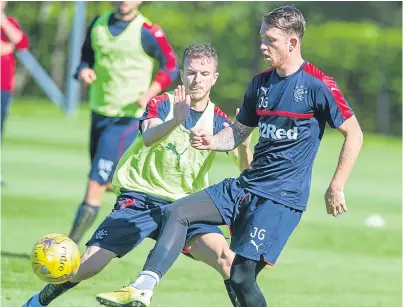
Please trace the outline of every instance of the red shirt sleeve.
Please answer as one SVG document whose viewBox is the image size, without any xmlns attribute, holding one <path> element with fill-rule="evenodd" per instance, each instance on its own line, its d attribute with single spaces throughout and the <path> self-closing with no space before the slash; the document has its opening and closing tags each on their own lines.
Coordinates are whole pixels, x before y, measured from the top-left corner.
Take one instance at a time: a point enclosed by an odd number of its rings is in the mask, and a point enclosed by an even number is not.
<svg viewBox="0 0 403 307">
<path fill-rule="evenodd" d="M 178 74 L 179 70 L 178 64 L 176 56 L 172 47 L 169 43 L 166 36 L 160 27 L 156 24 L 152 24 L 144 23 L 142 31 L 142 39 L 141 39 L 143 48 L 147 54 L 158 61 L 160 65 L 160 71 L 156 75 L 153 81 L 158 82 L 161 86 L 162 90 L 166 89 L 176 78 Z"/>
<path fill-rule="evenodd" d="M 17 50 L 28 49 L 29 45 L 29 41 L 28 37 L 22 30 L 19 24 L 18 20 L 12 17 L 8 17 L 8 21 L 14 25 L 14 26 L 20 30 L 22 34 L 22 38 L 20 42 L 16 44 L 16 48 Z"/>
</svg>

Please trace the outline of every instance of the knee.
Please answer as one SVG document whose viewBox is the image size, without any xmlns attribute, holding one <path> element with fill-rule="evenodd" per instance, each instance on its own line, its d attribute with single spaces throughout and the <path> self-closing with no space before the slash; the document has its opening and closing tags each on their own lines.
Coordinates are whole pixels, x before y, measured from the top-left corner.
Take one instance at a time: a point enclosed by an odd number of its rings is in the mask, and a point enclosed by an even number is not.
<svg viewBox="0 0 403 307">
<path fill-rule="evenodd" d="M 217 260 L 217 269 L 224 279 L 226 279 L 230 278 L 231 272 L 231 268 L 234 258 L 235 255 L 228 247 L 223 249 L 220 255 L 218 255 Z"/>
<path fill-rule="evenodd" d="M 184 225 L 189 226 L 189 224 L 188 220 L 185 215 L 185 213 L 182 207 L 183 206 L 177 205 L 171 206 L 171 205 L 167 207 L 164 213 L 164 218 L 165 222 L 168 220 L 174 220 L 179 222 Z"/>
<path fill-rule="evenodd" d="M 101 205 L 103 196 L 105 191 L 108 189 L 108 185 L 99 183 L 96 181 L 92 179 L 90 179 L 87 186 L 87 189 L 85 197 L 85 201 L 93 206 L 97 206 L 97 207 Z"/>
<path fill-rule="evenodd" d="M 255 280 L 251 274 L 249 274 L 243 270 L 240 270 L 235 267 L 232 267 L 230 278 L 231 282 L 233 286 L 239 289 L 240 288 L 246 288 L 251 285 L 255 282 Z"/>
<path fill-rule="evenodd" d="M 109 183 L 106 183 L 105 188 L 106 186 L 106 191 L 110 192 L 114 192 L 113 191 L 112 183 L 111 182 L 107 182 Z"/>
</svg>

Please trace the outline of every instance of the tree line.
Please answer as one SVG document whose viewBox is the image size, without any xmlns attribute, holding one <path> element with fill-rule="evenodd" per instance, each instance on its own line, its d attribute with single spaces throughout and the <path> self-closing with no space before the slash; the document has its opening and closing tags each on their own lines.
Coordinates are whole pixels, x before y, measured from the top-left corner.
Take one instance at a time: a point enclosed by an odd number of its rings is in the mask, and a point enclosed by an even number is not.
<svg viewBox="0 0 403 307">
<path fill-rule="evenodd" d="M 401 136 L 402 102 L 402 57 L 401 2 L 299 2 L 295 5 L 300 9 L 307 19 L 307 30 L 303 43 L 303 54 L 304 58 L 335 78 L 345 96 L 352 106 L 365 131 Z M 183 49 L 192 43 L 211 42 L 218 52 L 220 78 L 213 90 L 212 97 L 228 114 L 233 114 L 236 107 L 240 104 L 248 82 L 254 75 L 266 68 L 259 50 L 259 30 L 261 18 L 265 12 L 284 3 L 280 2 L 211 2 L 144 2 L 139 10 L 148 18 L 162 27 L 181 62 Z M 62 90 L 66 76 L 66 69 L 68 40 L 74 12 L 74 2 L 9 2 L 7 13 L 18 18 L 23 28 L 31 38 L 31 51 L 48 71 Z M 26 97 L 45 97 L 23 67 L 18 67 L 16 94 Z M 112 8 L 111 2 L 88 2 L 87 11 L 87 24 L 98 14 Z M 87 89 L 83 86 L 81 98 L 85 104 L 87 96 Z M 179 77 L 171 88 L 180 82 Z"/>
</svg>

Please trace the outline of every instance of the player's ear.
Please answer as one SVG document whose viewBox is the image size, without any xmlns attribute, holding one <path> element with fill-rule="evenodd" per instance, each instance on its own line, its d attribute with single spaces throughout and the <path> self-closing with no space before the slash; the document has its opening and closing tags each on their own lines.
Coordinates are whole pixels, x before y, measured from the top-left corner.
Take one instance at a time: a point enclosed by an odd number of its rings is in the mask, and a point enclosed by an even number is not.
<svg viewBox="0 0 403 307">
<path fill-rule="evenodd" d="M 183 76 L 183 71 L 184 70 L 180 69 L 180 76 L 182 83 L 184 83 Z"/>
<path fill-rule="evenodd" d="M 296 48 L 298 43 L 298 39 L 296 37 L 292 36 L 291 36 L 289 40 L 289 50 L 290 52 Z"/>
</svg>

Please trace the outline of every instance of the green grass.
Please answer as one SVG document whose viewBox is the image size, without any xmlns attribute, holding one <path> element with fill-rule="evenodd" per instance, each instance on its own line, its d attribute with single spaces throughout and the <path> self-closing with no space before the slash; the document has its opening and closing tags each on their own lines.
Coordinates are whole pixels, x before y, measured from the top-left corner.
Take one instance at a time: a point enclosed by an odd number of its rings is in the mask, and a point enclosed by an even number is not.
<svg viewBox="0 0 403 307">
<path fill-rule="evenodd" d="M 259 282 L 270 306 L 283 307 L 401 307 L 401 169 L 401 140 L 365 135 L 365 144 L 345 191 L 349 213 L 335 219 L 326 214 L 323 195 L 335 168 L 343 139 L 340 134 L 327 130 L 314 167 L 312 190 L 308 209 L 296 231 L 290 239 L 274 269 L 265 269 L 259 277 Z M 44 234 L 55 232 L 68 233 L 74 213 L 83 196 L 89 164 L 87 148 L 89 129 L 89 113 L 87 108 L 82 108 L 75 119 L 65 118 L 62 112 L 46 102 L 25 101 L 13 103 L 7 124 L 2 155 L 2 171 L 6 184 L 2 191 L 2 242 L 1 247 L 2 283 L 1 306 L 8 307 L 20 306 L 44 285 L 31 271 L 28 255 L 34 242 Z M 153 301 L 153 307 L 171 306 L 180 307 L 221 307 L 230 306 L 221 278 L 216 272 L 202 264 L 181 256 L 157 288 Z M 56 301 L 52 306 L 98 306 L 94 298 L 97 293 L 113 290 L 127 284 L 136 277 L 153 242 L 147 239 L 140 247 L 122 259 L 113 261 L 106 270 L 94 278 L 83 283 Z M 211 174 L 212 182 L 218 182 L 225 176 L 236 176 L 238 172 L 231 161 L 225 155 L 219 154 Z M 382 229 L 368 228 L 365 224 L 365 218 L 374 213 L 381 214 L 386 221 L 386 227 Z M 107 194 L 99 216 L 89 235 L 110 211 L 115 198 L 111 194 Z"/>
</svg>

